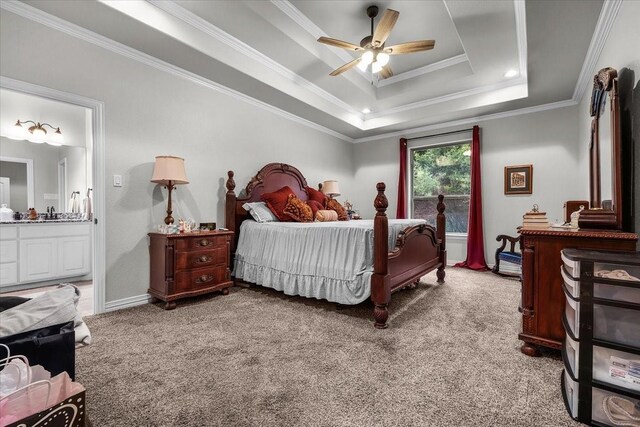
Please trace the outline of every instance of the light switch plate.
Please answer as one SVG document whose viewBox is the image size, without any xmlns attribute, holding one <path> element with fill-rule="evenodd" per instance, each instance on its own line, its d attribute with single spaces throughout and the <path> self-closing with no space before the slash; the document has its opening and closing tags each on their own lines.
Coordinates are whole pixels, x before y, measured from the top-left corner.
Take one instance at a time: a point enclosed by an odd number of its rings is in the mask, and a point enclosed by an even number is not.
<svg viewBox="0 0 640 427">
<path fill-rule="evenodd" d="M 120 175 L 113 175 L 113 186 L 116 187 L 122 187 L 122 176 Z"/>
</svg>

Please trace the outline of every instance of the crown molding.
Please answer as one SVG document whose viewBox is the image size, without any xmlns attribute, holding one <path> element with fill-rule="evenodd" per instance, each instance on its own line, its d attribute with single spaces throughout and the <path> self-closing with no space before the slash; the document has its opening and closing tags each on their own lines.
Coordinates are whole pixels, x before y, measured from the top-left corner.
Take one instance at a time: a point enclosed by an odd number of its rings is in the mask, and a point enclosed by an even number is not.
<svg viewBox="0 0 640 427">
<path fill-rule="evenodd" d="M 345 112 L 359 116 L 362 114 L 342 100 L 317 86 L 284 66 L 206 20 L 200 17 L 171 0 L 146 0 L 151 4 L 172 16 L 199 30 L 213 38 L 223 43 L 247 57 L 261 64 L 283 77 L 290 82 L 307 90 L 329 102 Z"/>
<path fill-rule="evenodd" d="M 348 142 L 353 142 L 353 138 L 271 105 L 245 94 L 168 63 L 152 56 L 115 41 L 67 21 L 59 18 L 16 0 L 1 0 L 0 8 L 92 44 L 142 63 L 146 65 L 192 82 L 255 106 L 300 124 Z"/>
<path fill-rule="evenodd" d="M 372 136 L 354 139 L 354 143 L 362 143 L 396 137 L 402 137 L 424 132 L 453 127 L 479 123 L 478 122 L 505 118 L 515 116 L 574 106 L 578 103 L 572 99 L 567 100 L 550 103 L 497 113 L 483 115 L 462 119 L 447 122 L 443 122 L 400 131 L 374 135 Z"/>
<path fill-rule="evenodd" d="M 584 95 L 589 89 L 593 80 L 593 76 L 596 70 L 597 63 L 603 50 L 623 0 L 605 0 L 600 13 L 586 56 L 573 93 L 572 99 L 579 103 Z"/>
<path fill-rule="evenodd" d="M 459 55 L 436 62 L 425 66 L 401 73 L 388 78 L 387 79 L 379 80 L 376 85 L 378 87 L 383 87 L 405 80 L 413 78 L 462 63 L 468 62 L 468 58 L 465 52 Z"/>
<path fill-rule="evenodd" d="M 424 100 L 402 105 L 377 112 L 367 114 L 367 119 L 380 118 L 392 114 L 408 111 L 413 109 L 427 107 L 433 105 L 458 99 L 481 94 L 520 85 L 527 83 L 525 79 L 521 78 L 505 80 L 497 83 L 473 88 L 449 94 L 431 98 Z"/>
<path fill-rule="evenodd" d="M 519 64 L 519 75 L 527 81 L 528 71 L 528 66 L 527 57 L 528 53 L 527 46 L 526 19 L 526 8 L 524 0 L 514 0 L 514 5 L 516 29 L 516 36 Z"/>
</svg>

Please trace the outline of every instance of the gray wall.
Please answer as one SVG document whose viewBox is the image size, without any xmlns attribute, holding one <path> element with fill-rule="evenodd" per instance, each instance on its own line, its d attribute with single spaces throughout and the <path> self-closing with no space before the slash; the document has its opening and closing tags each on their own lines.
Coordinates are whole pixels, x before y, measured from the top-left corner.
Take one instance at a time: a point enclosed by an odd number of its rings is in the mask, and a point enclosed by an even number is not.
<svg viewBox="0 0 640 427">
<path fill-rule="evenodd" d="M 626 180 L 632 180 L 635 184 L 634 190 L 635 198 L 635 233 L 640 232 L 640 26 L 637 19 L 640 15 L 640 1 L 624 1 L 621 6 L 615 22 L 600 57 L 592 71 L 594 75 L 601 69 L 605 67 L 614 67 L 620 72 L 624 69 L 628 77 L 632 77 L 633 81 L 630 85 L 633 93 L 632 105 L 633 123 L 632 137 L 635 150 L 635 176 L 622 177 Z M 586 178 L 580 189 L 582 196 L 589 200 L 589 159 L 588 146 L 590 138 L 591 119 L 589 113 L 591 90 L 591 84 L 579 104 L 579 132 L 580 150 L 579 175 Z M 608 169 L 603 165 L 603 176 Z M 605 113 L 608 115 L 608 104 Z"/>
<path fill-rule="evenodd" d="M 580 193 L 583 180 L 575 174 L 578 169 L 577 123 L 577 107 L 570 107 L 531 114 L 478 122 L 481 129 L 481 161 L 485 254 L 489 264 L 493 264 L 493 255 L 497 246 L 494 238 L 500 234 L 516 235 L 516 226 L 522 225 L 522 214 L 531 209 L 533 204 L 538 204 L 550 221 L 563 220 L 563 201 L 575 199 Z M 372 217 L 374 212 L 372 204 L 375 183 L 383 180 L 387 185 L 386 194 L 389 200 L 388 214 L 394 218 L 396 210 L 398 174 L 398 138 L 358 144 L 354 149 L 354 161 L 355 179 L 360 189 L 353 199 L 354 204 L 365 217 Z M 504 166 L 533 164 L 533 195 L 504 196 Z M 466 239 L 458 237 L 449 238 L 448 251 L 450 262 L 463 260 L 466 256 Z M 443 129 L 433 134 L 453 130 Z"/>
<path fill-rule="evenodd" d="M 287 162 L 300 168 L 312 185 L 326 179 L 338 179 L 346 195 L 352 187 L 352 148 L 350 144 L 236 99 L 174 76 L 3 11 L 0 24 L 0 73 L 5 76 L 103 101 L 105 105 L 106 161 L 106 301 L 112 301 L 145 293 L 148 287 L 149 265 L 146 234 L 163 220 L 166 208 L 166 190 L 149 182 L 155 155 L 177 155 L 185 158 L 186 172 L 191 184 L 180 186 L 174 194 L 174 218 L 191 217 L 198 221 L 224 222 L 224 182 L 227 170 L 235 170 L 237 187 L 244 186 L 260 167 L 269 162 Z M 110 187 L 113 173 L 123 175 L 123 188 Z M 24 55 L 35 50 L 39 55 Z"/>
</svg>

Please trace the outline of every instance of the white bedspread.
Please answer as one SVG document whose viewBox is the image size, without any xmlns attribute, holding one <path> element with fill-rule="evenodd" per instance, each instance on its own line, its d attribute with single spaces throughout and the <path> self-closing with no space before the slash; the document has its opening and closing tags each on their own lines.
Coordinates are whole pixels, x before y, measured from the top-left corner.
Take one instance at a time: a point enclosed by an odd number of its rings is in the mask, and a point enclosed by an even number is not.
<svg viewBox="0 0 640 427">
<path fill-rule="evenodd" d="M 260 223 L 247 219 L 241 225 L 238 245 L 235 258 L 234 273 L 236 278 L 278 290 L 288 294 L 327 300 L 347 305 L 358 304 L 370 296 L 370 281 L 373 270 L 373 220 L 363 220 L 339 222 L 289 223 L 280 222 Z M 407 227 L 426 222 L 423 220 L 389 220 L 389 250 L 394 247 L 398 233 Z"/>
</svg>

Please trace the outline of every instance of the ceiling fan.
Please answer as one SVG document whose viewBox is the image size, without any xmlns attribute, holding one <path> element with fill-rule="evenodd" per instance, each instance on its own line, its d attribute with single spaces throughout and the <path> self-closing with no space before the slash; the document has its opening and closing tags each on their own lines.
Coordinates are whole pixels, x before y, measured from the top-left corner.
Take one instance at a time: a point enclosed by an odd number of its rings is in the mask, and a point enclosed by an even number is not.
<svg viewBox="0 0 640 427">
<path fill-rule="evenodd" d="M 371 35 L 365 37 L 361 40 L 359 45 L 336 39 L 325 37 L 319 37 L 318 42 L 352 51 L 361 52 L 361 56 L 347 63 L 330 73 L 331 76 L 337 76 L 357 65 L 364 72 L 371 63 L 371 71 L 378 74 L 381 79 L 389 78 L 394 74 L 388 64 L 390 55 L 406 54 L 434 49 L 435 40 L 424 40 L 408 42 L 386 47 L 385 43 L 396 23 L 400 12 L 387 8 L 374 31 L 374 19 L 378 14 L 379 8 L 374 5 L 367 8 L 367 15 L 371 20 Z"/>
</svg>

